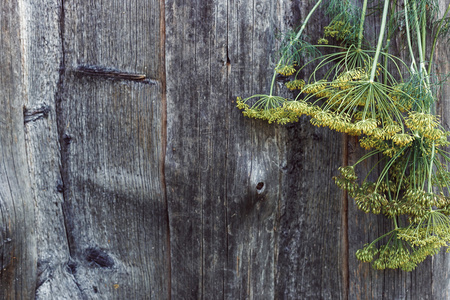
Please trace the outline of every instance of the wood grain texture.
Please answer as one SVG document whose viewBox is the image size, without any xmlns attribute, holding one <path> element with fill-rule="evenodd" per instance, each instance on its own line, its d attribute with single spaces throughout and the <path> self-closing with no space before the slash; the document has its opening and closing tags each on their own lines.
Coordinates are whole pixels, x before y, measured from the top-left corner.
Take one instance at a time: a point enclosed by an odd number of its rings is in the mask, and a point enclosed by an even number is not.
<svg viewBox="0 0 450 300">
<path fill-rule="evenodd" d="M 383 216 L 376 216 L 372 214 L 365 214 L 357 209 L 354 200 L 349 201 L 349 258 L 350 284 L 349 299 L 447 299 L 448 281 L 448 263 L 443 252 L 432 258 L 428 258 L 412 272 L 406 272 L 399 270 L 387 270 L 381 271 L 375 270 L 368 264 L 358 261 L 355 256 L 355 252 L 362 247 L 393 228 L 392 222 Z M 364 153 L 358 145 L 357 139 L 352 138 L 349 145 L 350 152 L 349 156 L 350 164 L 355 163 Z M 448 52 L 445 52 L 446 46 L 440 45 L 441 52 L 436 55 L 437 65 L 441 70 L 437 73 L 442 73 L 444 67 L 449 60 Z M 367 20 L 369 25 L 365 28 L 369 35 L 377 36 L 379 19 L 369 16 Z M 404 40 L 396 39 L 391 42 L 395 45 L 395 55 L 403 57 L 406 61 L 410 60 L 401 51 Z M 363 175 L 375 164 L 375 158 L 363 163 L 359 166 L 359 170 Z M 443 12 L 450 1 L 439 1 Z M 447 98 L 443 93 L 441 103 L 444 108 L 448 102 Z M 444 126 L 448 128 L 444 121 Z"/>
<path fill-rule="evenodd" d="M 202 1 L 166 1 L 166 31 L 168 139 L 166 162 L 166 175 L 170 217 L 172 260 L 172 297 L 190 299 L 237 299 L 250 298 L 269 299 L 274 297 L 275 256 L 275 220 L 278 213 L 280 153 L 278 147 L 277 128 L 270 125 L 245 119 L 235 107 L 234 101 L 236 96 L 249 94 L 266 88 L 270 71 L 269 60 L 272 49 L 275 12 L 275 2 L 265 1 L 216 1 L 206 3 Z M 264 182 L 264 192 L 258 194 L 257 185 Z"/>
<path fill-rule="evenodd" d="M 355 259 L 354 252 L 389 226 L 386 219 L 362 214 L 349 198 L 348 214 L 342 206 L 342 193 L 331 181 L 342 161 L 343 137 L 324 128 L 314 128 L 305 117 L 296 124 L 281 126 L 245 118 L 235 106 L 235 97 L 267 92 L 275 62 L 276 34 L 299 25 L 314 3 L 300 0 L 239 0 L 185 1 L 181 0 L 119 1 L 14 0 L 1 2 L 0 63 L 0 101 L 3 108 L 0 119 L 0 299 L 372 299 L 447 299 L 449 288 L 449 256 L 440 254 L 428 260 L 414 272 L 377 271 Z M 438 73 L 448 73 L 450 54 L 445 43 L 436 52 Z M 319 12 L 306 32 L 310 37 L 318 36 L 327 19 Z M 442 101 L 439 107 L 445 126 L 449 126 L 447 114 L 450 91 L 448 85 L 441 90 Z M 349 164 L 361 155 L 355 139 L 348 140 Z M 276 84 L 279 94 L 289 95 L 283 85 L 284 77 L 278 77 Z M 342 224 L 348 217 L 348 245 L 344 245 Z M 442 10 L 450 0 L 441 0 Z"/>
<path fill-rule="evenodd" d="M 0 22 L 0 105 L 2 109 L 0 115 L 0 151 L 1 155 L 0 166 L 0 299 L 33 299 L 36 281 L 36 232 L 34 227 L 35 215 L 35 210 L 30 182 L 28 174 L 24 132 L 23 105 L 28 97 L 26 85 L 24 81 L 26 74 L 24 68 L 27 58 L 24 48 L 25 38 L 23 29 L 24 21 L 22 17 L 25 9 L 16 1 L 1 1 L 0 6 L 1 15 Z"/>
<path fill-rule="evenodd" d="M 163 113 L 161 106 L 161 84 L 158 80 L 160 55 L 159 1 L 92 1 L 74 2 L 64 1 L 63 30 L 64 72 L 62 76 L 58 123 L 62 155 L 64 190 L 64 212 L 71 258 L 70 268 L 84 299 L 168 299 L 169 279 L 169 255 L 166 211 L 161 176 L 161 121 Z M 143 74 L 156 84 L 128 79 L 132 74 Z M 94 76 L 80 71 L 80 65 L 98 71 Z M 129 74 L 120 79 L 110 74 Z"/>
<path fill-rule="evenodd" d="M 342 162 L 342 136 L 326 129 L 313 127 L 310 123 L 308 118 L 302 117 L 298 123 L 286 126 L 287 134 L 283 142 L 286 148 L 286 159 L 281 186 L 283 193 L 280 219 L 277 288 L 277 299 L 342 299 L 345 287 L 341 272 L 344 267 L 341 239 L 341 219 L 342 193 L 335 185 L 332 180 Z M 311 2 L 294 1 L 285 14 L 291 12 L 291 27 L 295 28 L 299 26 L 315 3 Z M 305 34 L 313 39 L 321 34 L 321 26 L 326 24 L 327 19 L 320 11 L 313 16 L 313 22 L 307 28 Z M 301 74 L 307 80 L 312 69 L 307 67 Z"/>
<path fill-rule="evenodd" d="M 450 299 L 450 275 L 449 271 L 450 265 L 450 259 L 449 254 L 444 252 L 445 253 L 440 253 L 432 258 L 433 277 L 432 286 L 432 293 L 435 299 Z M 432 71 L 438 75 L 441 80 L 445 78 L 450 72 L 450 51 L 448 41 L 443 40 L 438 43 L 436 50 L 435 58 L 436 68 Z M 440 101 L 437 105 L 437 114 L 441 116 L 442 125 L 449 131 L 450 125 L 450 83 L 449 81 L 440 88 L 439 94 Z M 442 15 L 450 4 L 450 0 L 439 1 L 439 7 Z"/>
<path fill-rule="evenodd" d="M 27 96 L 24 100 L 25 143 L 27 154 L 27 162 L 32 189 L 32 199 L 35 210 L 35 226 L 37 234 L 37 260 L 33 263 L 37 266 L 35 299 L 48 299 L 59 298 L 63 295 L 68 298 L 80 299 L 81 295 L 69 267 L 70 256 L 62 207 L 64 186 L 60 170 L 61 166 L 57 126 L 56 103 L 62 56 L 62 48 L 59 28 L 60 26 L 61 9 L 60 1 L 50 0 L 38 3 L 28 2 L 23 2 L 22 18 L 26 29 L 23 33 L 25 41 L 26 63 L 22 66 L 25 74 L 24 81 L 27 91 Z"/>
</svg>

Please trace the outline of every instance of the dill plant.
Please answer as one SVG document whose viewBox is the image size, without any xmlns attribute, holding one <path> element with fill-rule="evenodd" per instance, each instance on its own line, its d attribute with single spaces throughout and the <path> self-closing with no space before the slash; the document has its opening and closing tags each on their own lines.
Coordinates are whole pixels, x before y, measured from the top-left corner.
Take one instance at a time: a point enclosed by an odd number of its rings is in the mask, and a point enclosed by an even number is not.
<svg viewBox="0 0 450 300">
<path fill-rule="evenodd" d="M 298 121 L 302 115 L 308 116 L 312 125 L 327 127 L 332 130 L 359 137 L 360 146 L 367 151 L 354 165 L 341 167 L 334 181 L 342 189 L 347 190 L 359 209 L 366 213 L 383 214 L 392 221 L 392 229 L 356 251 L 356 257 L 363 262 L 369 262 L 377 269 L 398 268 L 408 271 L 412 270 L 427 257 L 436 254 L 445 246 L 449 252 L 450 234 L 450 173 L 448 169 L 450 154 L 446 149 L 448 132 L 441 126 L 439 118 L 435 113 L 436 91 L 439 85 L 436 74 L 432 74 L 433 58 L 438 40 L 448 40 L 450 23 L 449 13 L 450 5 L 439 20 L 439 7 L 436 0 L 395 0 L 363 1 L 362 8 L 357 7 L 348 0 L 319 0 L 312 8 L 298 31 L 289 35 L 280 48 L 280 58 L 274 69 L 269 93 L 237 99 L 237 107 L 248 117 L 284 124 Z M 304 39 L 303 32 L 313 14 L 322 8 L 332 21 L 323 29 L 324 35 L 313 43 Z M 364 35 L 367 14 L 377 14 L 380 19 L 380 30 L 373 45 Z M 295 92 L 291 98 L 276 96 L 275 83 L 278 73 L 289 78 L 286 87 Z M 403 59 L 390 53 L 390 40 L 400 34 L 406 41 Z M 357 165 L 370 158 L 377 158 L 369 172 L 361 177 L 357 173 Z M 308 67 L 313 66 L 313 70 L 306 81 L 299 75 Z"/>
</svg>

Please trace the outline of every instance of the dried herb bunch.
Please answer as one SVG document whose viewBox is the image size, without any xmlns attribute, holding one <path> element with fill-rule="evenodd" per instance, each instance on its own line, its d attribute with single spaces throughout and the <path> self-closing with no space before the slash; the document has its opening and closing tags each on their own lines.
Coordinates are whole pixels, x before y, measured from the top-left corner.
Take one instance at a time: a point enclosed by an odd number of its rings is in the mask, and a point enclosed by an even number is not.
<svg viewBox="0 0 450 300">
<path fill-rule="evenodd" d="M 449 252 L 450 234 L 450 174 L 448 166 L 450 155 L 444 148 L 449 144 L 447 137 L 450 133 L 443 128 L 435 112 L 436 92 L 442 83 L 437 80 L 439 74 L 431 74 L 436 43 L 443 39 L 448 42 L 450 22 L 449 14 L 450 6 L 441 14 L 436 0 L 364 0 L 362 8 L 354 6 L 350 1 L 334 0 L 327 1 L 319 0 L 310 11 L 297 33 L 288 34 L 279 51 L 279 61 L 275 66 L 269 94 L 257 94 L 244 99 L 237 98 L 237 107 L 248 117 L 284 124 L 298 121 L 302 115 L 309 116 L 312 124 L 358 137 L 361 146 L 368 151 L 353 165 L 339 168 L 340 174 L 333 179 L 341 189 L 347 190 L 359 209 L 367 213 L 383 214 L 392 221 L 392 230 L 382 235 L 356 252 L 356 257 L 363 262 L 371 262 L 375 269 L 398 268 L 408 271 L 412 270 L 427 257 L 437 253 L 445 246 Z M 322 8 L 330 16 L 331 22 L 323 30 L 325 35 L 313 43 L 304 39 L 303 32 L 313 14 Z M 366 17 L 370 13 L 379 15 L 381 22 L 379 34 L 373 45 L 364 37 Z M 296 91 L 291 99 L 275 95 L 275 83 L 278 74 L 288 77 L 287 88 Z M 401 34 L 406 41 L 404 59 L 391 54 L 390 39 Z M 359 179 L 356 166 L 370 158 L 375 162 L 370 172 Z M 307 80 L 301 78 L 306 66 L 314 67 Z"/>
</svg>

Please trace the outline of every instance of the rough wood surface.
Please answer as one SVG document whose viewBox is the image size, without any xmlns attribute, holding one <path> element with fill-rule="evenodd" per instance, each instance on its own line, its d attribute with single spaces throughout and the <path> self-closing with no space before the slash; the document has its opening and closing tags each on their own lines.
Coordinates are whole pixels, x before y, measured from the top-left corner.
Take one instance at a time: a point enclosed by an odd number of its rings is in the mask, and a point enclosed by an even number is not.
<svg viewBox="0 0 450 300">
<path fill-rule="evenodd" d="M 449 258 L 443 253 L 427 261 L 414 272 L 376 271 L 356 260 L 353 252 L 388 226 L 383 218 L 370 217 L 356 210 L 351 198 L 346 212 L 341 192 L 331 180 L 344 160 L 347 148 L 349 163 L 358 156 L 355 141 L 350 138 L 346 149 L 343 136 L 311 126 L 305 117 L 298 124 L 280 126 L 247 119 L 235 107 L 235 97 L 266 92 L 274 65 L 274 50 L 279 42 L 275 37 L 277 33 L 299 25 L 313 2 L 294 0 L 238 0 L 186 1 L 178 0 L 120 1 L 13 0 L 1 2 L 0 101 L 3 108 L 0 119 L 0 145 L 2 158 L 0 168 L 0 299 L 410 299 L 447 299 L 449 287 Z M 437 51 L 439 73 L 449 72 L 449 52 L 444 44 Z M 306 34 L 314 38 L 326 22 L 326 18 L 319 13 Z M 439 108 L 447 116 L 449 86 L 441 90 L 443 100 Z M 276 83 L 281 93 L 284 78 L 280 77 Z M 442 10 L 450 1 L 440 0 Z"/>
<path fill-rule="evenodd" d="M 59 30 L 61 10 L 60 1 L 44 1 L 38 5 L 32 5 L 23 2 L 23 26 L 27 30 L 23 32 L 26 55 L 26 63 L 23 67 L 26 75 L 24 78 L 28 97 L 23 100 L 25 137 L 28 167 L 32 189 L 32 201 L 35 208 L 35 226 L 37 234 L 37 261 L 33 262 L 37 265 L 35 294 L 37 299 L 48 299 L 57 298 L 63 295 L 68 298 L 80 299 L 81 295 L 68 265 L 70 258 L 63 208 L 63 182 L 61 176 L 61 168 L 57 126 L 56 103 L 62 55 L 62 48 Z"/>
<path fill-rule="evenodd" d="M 23 108 L 23 103 L 28 96 L 27 91 L 25 66 L 27 58 L 24 48 L 25 41 L 23 24 L 20 20 L 26 13 L 18 1 L 1 1 L 0 6 L 1 15 L 0 22 L 0 106 L 2 107 L 0 115 L 0 151 L 1 155 L 0 166 L 0 299 L 32 299 L 34 295 L 36 282 L 36 249 L 35 212 L 27 166 L 27 154 L 25 143 Z"/>
<path fill-rule="evenodd" d="M 64 1 L 62 18 L 63 68 L 58 105 L 58 124 L 61 147 L 64 189 L 64 210 L 71 261 L 70 268 L 82 295 L 87 299 L 101 298 L 128 299 L 163 299 L 168 297 L 169 281 L 169 260 L 167 214 L 164 192 L 162 188 L 161 168 L 162 134 L 161 83 L 159 79 L 159 44 L 160 40 L 159 1 L 110 1 L 106 2 L 90 1 L 74 2 Z"/>
<path fill-rule="evenodd" d="M 276 127 L 243 118 L 234 106 L 235 96 L 244 95 L 266 88 L 268 77 L 270 52 L 273 44 L 273 22 L 267 21 L 276 19 L 276 2 L 264 1 L 251 4 L 239 1 L 219 1 L 207 3 L 203 1 L 166 1 L 166 34 L 168 141 L 166 160 L 166 177 L 169 206 L 172 258 L 172 298 L 177 299 L 240 299 L 249 298 L 270 299 L 274 297 L 275 266 L 276 256 L 276 223 L 280 194 L 280 163 L 279 138 Z"/>
</svg>

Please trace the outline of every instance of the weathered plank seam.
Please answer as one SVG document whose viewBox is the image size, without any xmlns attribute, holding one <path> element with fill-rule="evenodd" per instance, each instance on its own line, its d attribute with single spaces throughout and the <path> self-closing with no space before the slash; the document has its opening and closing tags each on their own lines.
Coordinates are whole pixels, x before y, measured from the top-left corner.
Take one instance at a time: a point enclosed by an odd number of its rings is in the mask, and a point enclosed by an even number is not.
<svg viewBox="0 0 450 300">
<path fill-rule="evenodd" d="M 224 230 L 226 238 L 225 264 L 224 266 L 222 284 L 222 299 L 225 299 L 226 295 L 226 273 L 227 265 L 229 261 L 229 242 L 228 225 L 229 227 L 228 220 L 229 215 L 228 212 L 229 207 L 228 204 L 228 176 L 225 176 L 224 202 L 225 218 Z M 229 1 L 226 1 L 226 46 L 226 64 L 227 69 L 226 76 L 226 95 L 229 96 L 230 92 L 229 82 L 230 74 L 230 65 L 229 52 L 229 16 L 230 12 Z M 228 174 L 228 164 L 229 142 L 230 142 L 229 137 L 230 135 L 228 131 L 228 136 L 226 140 L 225 174 Z M 227 130 L 229 131 L 231 126 L 230 125 L 231 119 L 229 113 L 228 115 Z"/>
<path fill-rule="evenodd" d="M 350 283 L 349 282 L 349 247 L 348 224 L 348 194 L 346 190 L 342 190 L 342 195 L 341 221 L 342 242 L 341 240 L 342 246 L 342 273 L 343 299 L 348 300 Z M 342 164 L 344 167 L 348 165 L 348 135 L 344 133 L 342 144 Z"/>
<path fill-rule="evenodd" d="M 160 32 L 160 53 L 159 55 L 160 59 L 159 74 L 161 90 L 161 145 L 160 170 L 161 186 L 165 204 L 167 231 L 166 243 L 167 249 L 167 270 L 168 272 L 167 277 L 168 299 L 171 299 L 171 267 L 172 269 L 171 260 L 171 240 L 169 206 L 166 183 L 165 171 L 167 140 L 167 97 L 166 66 L 165 62 L 166 58 L 165 54 L 166 52 L 165 46 L 166 34 L 166 29 L 165 16 L 166 18 L 165 0 L 159 0 L 160 12 L 159 18 Z"/>
</svg>

